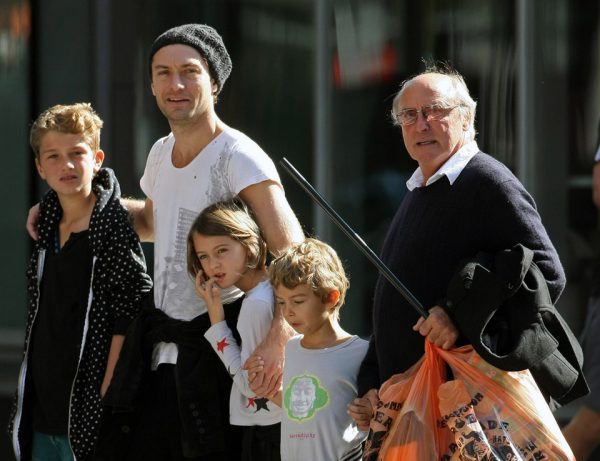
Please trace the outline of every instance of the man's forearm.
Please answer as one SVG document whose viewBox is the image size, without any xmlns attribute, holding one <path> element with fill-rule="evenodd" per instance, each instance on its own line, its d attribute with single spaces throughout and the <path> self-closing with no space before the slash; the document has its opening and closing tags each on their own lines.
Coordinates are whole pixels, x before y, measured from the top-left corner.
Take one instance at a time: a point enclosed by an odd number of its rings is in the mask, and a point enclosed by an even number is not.
<svg viewBox="0 0 600 461">
<path fill-rule="evenodd" d="M 152 218 L 149 214 L 146 208 L 147 204 L 144 200 L 129 198 L 121 198 L 121 204 L 127 209 L 131 216 L 134 229 L 138 235 L 141 241 L 148 242 L 152 242 L 154 239 L 154 228 Z"/>
<path fill-rule="evenodd" d="M 596 207 L 600 210 L 600 162 L 596 162 L 593 167 L 592 180 L 592 188 L 593 196 L 592 194 L 593 201 Z"/>
<path fill-rule="evenodd" d="M 277 406 L 282 407 L 282 393 L 283 392 L 279 391 L 272 397 L 268 399 L 270 400 L 277 405 Z"/>
<path fill-rule="evenodd" d="M 255 393 L 260 396 L 272 396 L 279 388 L 283 369 L 285 345 L 290 338 L 295 335 L 295 332 L 284 319 L 280 307 L 275 307 L 273 322 L 267 335 L 262 342 L 255 350 L 245 364 L 244 366 L 247 370 L 251 361 L 260 359 L 264 365 L 263 371 L 257 373 L 252 379 L 252 388 Z"/>
<path fill-rule="evenodd" d="M 288 324 L 283 315 L 283 311 L 281 307 L 276 305 L 274 311 L 273 321 L 272 322 L 271 327 L 264 342 L 274 342 L 284 347 L 288 340 L 297 334 L 293 328 Z"/>
<path fill-rule="evenodd" d="M 269 251 L 276 256 L 293 244 L 304 240 L 304 233 L 298 220 L 286 199 L 282 186 L 272 180 L 268 180 L 249 186 L 241 191 L 239 195 L 253 211 L 257 222 L 264 235 Z"/>
<path fill-rule="evenodd" d="M 269 225 L 262 228 L 268 245 L 269 250 L 274 256 L 278 256 L 280 254 L 293 244 L 301 242 L 305 239 L 304 233 L 294 213 L 289 208 L 289 212 L 287 215 L 287 219 L 279 221 L 278 226 Z"/>
</svg>

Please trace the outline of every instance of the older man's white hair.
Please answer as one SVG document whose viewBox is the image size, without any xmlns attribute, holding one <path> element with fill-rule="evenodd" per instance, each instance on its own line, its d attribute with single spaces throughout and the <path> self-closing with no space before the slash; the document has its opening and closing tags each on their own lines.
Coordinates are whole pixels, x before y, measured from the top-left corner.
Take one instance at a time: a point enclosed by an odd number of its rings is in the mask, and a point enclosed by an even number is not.
<svg viewBox="0 0 600 461">
<path fill-rule="evenodd" d="M 457 106 L 462 115 L 468 122 L 468 128 L 466 132 L 466 141 L 474 140 L 476 134 L 475 125 L 476 102 L 471 96 L 467 86 L 463 77 L 458 71 L 446 63 L 434 63 L 426 65 L 426 69 L 422 72 L 409 78 L 401 83 L 400 88 L 394 98 L 392 106 L 392 117 L 394 124 L 398 124 L 395 111 L 396 105 L 406 85 L 419 76 L 427 74 L 436 74 L 443 75 L 449 78 L 453 89 L 453 93 L 445 95 L 445 102 L 450 106 Z"/>
</svg>

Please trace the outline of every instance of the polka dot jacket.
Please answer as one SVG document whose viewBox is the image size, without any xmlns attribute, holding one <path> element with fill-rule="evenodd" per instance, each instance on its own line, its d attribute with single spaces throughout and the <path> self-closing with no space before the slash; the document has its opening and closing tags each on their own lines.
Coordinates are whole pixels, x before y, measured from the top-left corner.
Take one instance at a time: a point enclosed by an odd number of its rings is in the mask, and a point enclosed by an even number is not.
<svg viewBox="0 0 600 461">
<path fill-rule="evenodd" d="M 146 271 L 146 264 L 139 240 L 131 225 L 130 215 L 120 203 L 120 188 L 113 171 L 103 167 L 93 180 L 93 188 L 97 201 L 90 220 L 89 237 L 93 258 L 91 288 L 80 348 L 78 367 L 75 376 L 70 400 L 68 436 L 76 461 L 91 459 L 97 435 L 102 411 L 99 392 L 104 375 L 109 351 L 116 325 L 128 324 L 140 311 L 143 295 L 151 290 L 152 282 Z M 38 229 L 39 238 L 35 245 L 27 272 L 29 301 L 24 354 L 9 430 L 17 460 L 29 460 L 31 455 L 31 445 L 30 386 L 27 367 L 30 336 L 39 304 L 39 286 L 43 269 L 45 251 L 54 246 L 54 233 L 63 214 L 55 191 L 48 191 L 40 204 L 40 213 Z"/>
</svg>

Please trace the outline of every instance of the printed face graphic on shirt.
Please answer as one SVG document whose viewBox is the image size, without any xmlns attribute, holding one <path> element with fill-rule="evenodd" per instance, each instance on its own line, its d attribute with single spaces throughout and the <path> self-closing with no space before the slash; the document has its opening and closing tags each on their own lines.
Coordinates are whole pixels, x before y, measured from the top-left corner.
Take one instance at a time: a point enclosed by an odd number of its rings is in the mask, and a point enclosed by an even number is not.
<svg viewBox="0 0 600 461">
<path fill-rule="evenodd" d="M 313 409 L 316 396 L 316 387 L 310 378 L 306 377 L 307 378 L 299 378 L 292 387 L 291 396 L 291 409 L 294 416 L 301 418 L 306 418 L 310 410 Z"/>
<path fill-rule="evenodd" d="M 294 377 L 286 389 L 284 395 L 284 406 L 287 411 L 288 418 L 302 422 L 313 418 L 314 414 L 329 404 L 329 395 L 326 389 L 322 387 L 318 378 L 312 375 L 305 374 Z"/>
</svg>

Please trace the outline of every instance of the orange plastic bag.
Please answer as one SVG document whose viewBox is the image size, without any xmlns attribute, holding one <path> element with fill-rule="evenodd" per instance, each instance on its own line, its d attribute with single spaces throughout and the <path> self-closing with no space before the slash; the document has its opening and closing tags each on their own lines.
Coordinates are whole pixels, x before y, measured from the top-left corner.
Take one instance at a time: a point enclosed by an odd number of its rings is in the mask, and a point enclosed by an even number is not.
<svg viewBox="0 0 600 461">
<path fill-rule="evenodd" d="M 485 361 L 468 345 L 448 352 L 430 345 L 431 353 L 439 354 L 452 370 L 455 380 L 441 385 L 438 394 L 442 417 L 440 426 L 453 428 L 456 444 L 442 456 L 441 460 L 543 460 L 570 461 L 575 459 L 552 413 L 529 371 L 507 372 L 496 368 Z"/>
<path fill-rule="evenodd" d="M 506 441 L 507 450 L 497 450 L 491 445 L 483 428 L 474 410 L 474 406 L 478 396 L 473 402 L 462 380 L 453 380 L 441 385 L 438 391 L 438 396 L 440 400 L 440 409 L 443 416 L 442 424 L 447 427 L 454 433 L 455 445 L 451 445 L 452 454 L 446 454 L 445 458 L 456 459 L 494 459 L 494 453 L 502 453 L 514 455 L 517 451 L 510 439 Z"/>
<path fill-rule="evenodd" d="M 364 452 L 364 461 L 384 460 L 439 461 L 439 447 L 448 446 L 454 441 L 451 431 L 437 427 L 440 419 L 437 396 L 437 390 L 445 379 L 445 365 L 438 354 L 425 354 L 417 363 L 404 373 L 393 376 L 383 384 L 379 392 L 380 401 L 370 425 L 370 431 Z"/>
<path fill-rule="evenodd" d="M 407 372 L 394 376 L 383 385 L 379 393 L 381 401 L 372 421 L 364 459 L 371 461 L 379 460 L 392 461 L 460 461 L 470 460 L 485 461 L 574 460 L 573 455 L 540 391 L 528 371 L 508 372 L 500 370 L 487 363 L 469 345 L 446 352 L 426 342 L 426 355 Z M 451 367 L 455 379 L 446 383 L 444 373 L 446 363 Z"/>
</svg>

